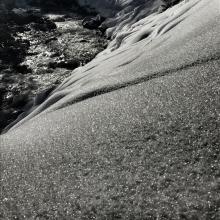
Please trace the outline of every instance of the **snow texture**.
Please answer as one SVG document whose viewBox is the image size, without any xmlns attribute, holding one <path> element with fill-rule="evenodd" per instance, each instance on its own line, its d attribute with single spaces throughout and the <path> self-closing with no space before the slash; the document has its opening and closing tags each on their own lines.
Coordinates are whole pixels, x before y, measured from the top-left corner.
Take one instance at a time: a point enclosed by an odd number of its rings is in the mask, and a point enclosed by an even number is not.
<svg viewBox="0 0 220 220">
<path fill-rule="evenodd" d="M 38 103 L 38 97 L 35 98 L 35 103 L 31 109 L 24 114 L 20 115 L 17 120 L 7 127 L 6 130 L 12 127 L 15 128 L 34 117 L 65 107 L 93 96 L 100 93 L 104 93 L 124 85 L 138 77 L 139 73 L 133 73 L 129 76 L 123 71 L 125 67 L 132 63 L 137 62 L 142 56 L 143 50 L 151 54 L 155 51 L 152 48 L 154 43 L 165 41 L 172 36 L 175 40 L 177 37 L 169 32 L 177 26 L 185 20 L 193 12 L 191 12 L 198 3 L 202 4 L 205 0 L 202 1 L 198 0 L 184 1 L 162 13 L 153 12 L 158 6 L 158 0 L 145 3 L 143 1 L 133 4 L 132 1 L 114 1 L 115 5 L 122 7 L 122 10 L 116 14 L 113 18 L 108 19 L 105 23 L 109 26 L 107 33 L 112 39 L 107 49 L 102 52 L 91 62 L 86 66 L 78 68 L 72 72 L 72 76 L 67 79 L 42 103 Z M 98 8 L 111 4 L 110 1 L 102 1 L 102 5 L 97 1 Z M 191 23 L 189 27 L 185 27 L 185 31 L 180 34 L 180 36 L 184 36 L 192 27 Z M 89 1 L 90 4 L 96 6 L 96 1 Z M 149 62 L 148 59 L 146 56 L 146 62 Z M 43 94 L 40 94 L 41 101 Z M 104 72 L 102 67 L 106 70 Z"/>
<path fill-rule="evenodd" d="M 122 219 L 164 219 L 219 219 L 218 201 L 219 177 L 219 142 L 220 108 L 219 104 L 220 66 L 220 12 L 219 0 L 191 0 L 182 2 L 160 14 L 154 13 L 139 20 L 132 19 L 124 25 L 120 22 L 114 27 L 112 40 L 107 49 L 85 66 L 77 69 L 42 103 L 38 99 L 28 115 L 19 121 L 5 134 L 1 135 L 0 142 L 1 185 L 3 189 L 1 195 L 1 204 L 13 214 L 16 206 L 21 216 L 26 216 L 30 219 L 38 218 L 37 213 L 49 213 L 52 219 L 112 219 L 116 216 Z"/>
</svg>

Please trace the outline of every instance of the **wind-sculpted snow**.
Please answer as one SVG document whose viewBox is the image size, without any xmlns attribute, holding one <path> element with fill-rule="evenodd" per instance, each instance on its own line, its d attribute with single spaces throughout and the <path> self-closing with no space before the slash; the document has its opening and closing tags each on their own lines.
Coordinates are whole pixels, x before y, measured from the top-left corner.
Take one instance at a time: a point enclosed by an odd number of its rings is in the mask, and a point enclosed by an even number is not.
<svg viewBox="0 0 220 220">
<path fill-rule="evenodd" d="M 155 219 L 219 219 L 219 177 L 220 151 L 219 147 L 220 113 L 219 99 L 220 95 L 220 38 L 220 25 L 219 0 L 192 0 L 181 3 L 161 14 L 154 13 L 132 24 L 133 30 L 120 42 L 118 49 L 113 42 L 109 48 L 85 66 L 77 69 L 42 103 L 43 96 L 36 98 L 35 105 L 27 116 L 6 133 L 0 136 L 0 216 L 4 219 L 118 219 L 126 220 Z"/>
<path fill-rule="evenodd" d="M 147 80 L 174 70 L 180 68 L 185 65 L 191 65 L 191 60 L 187 60 L 187 64 L 181 51 L 183 51 L 183 41 L 187 47 L 187 34 L 194 31 L 194 26 L 188 21 L 188 17 L 196 10 L 195 6 L 202 1 L 196 0 L 185 1 L 175 6 L 160 14 L 154 13 L 148 16 L 144 17 L 144 13 L 141 9 L 138 14 L 134 9 L 132 19 L 129 11 L 129 18 L 120 23 L 114 27 L 115 31 L 113 31 L 116 35 L 109 45 L 107 49 L 100 54 L 91 62 L 87 65 L 79 68 L 72 72 L 72 76 L 67 79 L 40 105 L 34 105 L 30 111 L 21 116 L 12 124 L 9 127 L 13 126 L 18 127 L 25 122 L 36 116 L 39 116 L 47 112 L 53 111 L 95 96 L 112 91 L 143 80 Z M 188 56 L 196 56 L 200 59 L 205 60 L 210 58 L 209 53 L 199 54 L 196 49 L 200 44 L 195 43 L 194 49 L 188 48 Z M 178 57 L 183 57 L 178 63 L 165 61 L 172 56 L 174 61 Z M 213 48 L 213 52 L 217 47 L 211 40 L 205 43 Z M 171 54 L 169 46 L 173 41 L 178 47 L 174 47 Z M 142 63 L 144 58 L 148 64 L 148 70 L 146 71 L 145 67 Z M 183 33 L 180 25 L 186 19 L 184 26 L 185 30 Z M 157 68 L 158 62 L 163 62 L 164 66 Z M 152 60 L 152 57 L 158 57 L 158 60 Z M 139 16 L 143 16 L 143 19 L 139 19 Z M 197 58 L 193 63 L 197 63 Z M 125 15 L 123 11 L 122 17 Z M 161 50 L 162 46 L 165 49 Z M 202 26 L 202 24 L 196 22 Z M 175 37 L 178 35 L 178 39 Z"/>
<path fill-rule="evenodd" d="M 144 39 L 150 42 L 157 37 L 165 33 L 174 27 L 180 22 L 184 19 L 184 14 L 196 4 L 200 0 L 196 0 L 198 1 L 183 2 L 178 5 L 173 7 L 174 8 L 169 9 L 163 13 L 159 14 L 157 12 L 152 14 L 153 11 L 158 8 L 158 4 L 149 4 L 147 8 L 139 7 L 135 8 L 132 12 L 127 13 L 121 18 L 122 20 L 119 24 L 107 30 L 107 34 L 113 39 L 109 45 L 108 49 L 111 51 L 123 46 L 127 47 Z M 149 17 L 145 15 L 150 14 Z"/>
</svg>

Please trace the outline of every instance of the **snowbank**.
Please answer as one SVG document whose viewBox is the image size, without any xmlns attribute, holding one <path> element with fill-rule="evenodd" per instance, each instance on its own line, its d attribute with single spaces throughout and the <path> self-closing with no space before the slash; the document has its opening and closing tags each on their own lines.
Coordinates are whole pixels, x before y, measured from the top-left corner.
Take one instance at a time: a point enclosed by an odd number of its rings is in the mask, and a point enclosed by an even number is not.
<svg viewBox="0 0 220 220">
<path fill-rule="evenodd" d="M 134 7 L 132 11 L 130 8 L 126 14 L 127 9 L 123 9 L 111 20 L 107 21 L 113 26 L 106 31 L 113 37 L 107 49 L 98 55 L 97 58 L 87 65 L 74 70 L 72 76 L 64 81 L 51 95 L 44 103 L 40 104 L 37 100 L 29 112 L 22 115 L 6 129 L 6 130 L 15 124 L 14 128 L 18 127 L 25 122 L 36 116 L 38 116 L 44 113 L 56 110 L 85 99 L 98 93 L 104 93 L 127 83 L 138 77 L 138 73 L 132 74 L 129 76 L 123 72 L 124 68 L 135 61 L 139 60 L 144 50 L 148 55 L 153 53 L 152 44 L 170 37 L 170 31 L 185 20 L 189 15 L 189 14 L 200 1 L 201 0 L 192 0 L 190 1 L 184 1 L 177 5 L 160 14 L 156 12 L 152 14 L 152 11 L 158 6 L 156 1 L 150 3 L 149 7 Z M 194 27 L 190 23 L 182 35 L 187 34 L 190 27 Z M 99 70 L 104 67 L 105 71 Z M 124 5 L 125 1 L 121 1 Z M 125 4 L 129 5 L 129 1 Z M 146 16 L 149 12 L 150 16 Z M 42 94 L 40 96 L 42 99 Z"/>
<path fill-rule="evenodd" d="M 0 138 L 1 190 L 0 199 L 1 203 L 0 212 L 3 219 L 19 218 L 30 219 L 46 218 L 51 219 L 200 219 L 218 219 L 219 153 L 219 124 L 220 47 L 220 28 L 219 0 L 191 0 L 176 6 L 161 14 L 153 14 L 131 25 L 129 34 L 122 41 L 118 49 L 111 46 L 87 65 L 78 69 L 56 89 L 44 103 L 35 106 L 31 113 Z"/>
</svg>

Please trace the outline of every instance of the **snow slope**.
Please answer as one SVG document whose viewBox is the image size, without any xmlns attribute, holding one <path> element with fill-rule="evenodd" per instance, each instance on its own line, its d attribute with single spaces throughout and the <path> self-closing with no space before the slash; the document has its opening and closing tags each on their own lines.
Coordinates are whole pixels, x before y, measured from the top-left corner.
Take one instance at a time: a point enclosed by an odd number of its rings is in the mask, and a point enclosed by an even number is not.
<svg viewBox="0 0 220 220">
<path fill-rule="evenodd" d="M 84 67 L 79 68 L 55 90 L 45 102 L 35 106 L 31 113 L 0 138 L 1 188 L 1 209 L 9 210 L 7 215 L 11 215 L 10 208 L 20 210 L 20 215 L 24 215 L 31 219 L 39 213 L 43 213 L 53 219 L 78 219 L 121 219 L 218 219 L 219 158 L 220 102 L 220 78 L 219 74 L 220 64 L 220 41 L 219 37 L 220 15 L 219 0 L 193 0 L 183 2 L 161 14 L 156 13 L 135 22 L 128 23 L 117 31 L 113 41 L 105 51 Z"/>
<path fill-rule="evenodd" d="M 105 90 L 111 90 L 143 76 L 143 72 L 138 71 L 129 73 L 124 72 L 124 68 L 133 66 L 133 62 L 135 63 L 143 59 L 143 54 L 147 54 L 146 59 L 148 63 L 158 50 L 155 50 L 153 45 L 166 41 L 168 37 L 176 41 L 176 35 L 172 36 L 169 31 L 176 28 L 174 27 L 183 22 L 189 15 L 189 13 L 200 0 L 192 0 L 190 1 L 185 1 L 169 9 L 163 13 L 159 14 L 157 12 L 141 19 L 140 19 L 144 14 L 142 8 L 146 13 L 146 9 L 142 7 L 138 14 L 133 12 L 136 16 L 131 15 L 130 11 L 128 12 L 129 18 L 124 18 L 124 11 L 116 15 L 116 20 L 120 14 L 122 22 L 116 23 L 114 27 L 110 28 L 107 32 L 111 32 L 115 35 L 106 50 L 99 54 L 97 58 L 87 65 L 74 70 L 72 76 L 64 81 L 51 95 L 43 104 L 39 103 L 37 97 L 34 105 L 27 117 L 21 120 L 24 116 L 22 115 L 11 126 L 16 123 L 15 128 L 34 117 L 49 112 L 59 109 L 71 104 L 85 99 L 84 97 L 91 96 L 95 93 L 105 93 Z M 185 36 L 189 30 L 194 31 L 194 26 L 190 23 L 185 31 L 179 34 L 179 39 L 183 39 L 185 42 Z M 181 50 L 177 51 L 175 56 L 182 57 Z M 148 9 L 150 12 L 155 6 L 153 3 Z M 162 47 L 167 44 L 160 43 Z M 163 55 L 165 51 L 159 50 Z M 156 59 L 156 66 L 160 66 L 159 65 Z M 42 93 L 39 98 L 42 100 Z M 155 66 L 153 66 L 153 70 L 155 71 Z M 105 71 L 101 70 L 105 67 Z M 146 73 L 149 74 L 150 70 Z M 189 55 L 191 52 L 189 49 Z"/>
<path fill-rule="evenodd" d="M 105 87 L 111 87 L 113 88 L 118 86 L 118 79 L 115 81 L 111 80 L 111 84 L 107 79 L 111 79 L 113 74 L 109 72 L 114 70 L 117 65 L 122 66 L 135 60 L 140 56 L 142 52 L 133 51 L 133 47 L 140 41 L 139 45 L 144 44 L 144 50 L 148 51 L 148 53 L 152 52 L 150 47 L 149 52 L 145 46 L 163 35 L 183 20 L 185 19 L 187 11 L 193 7 L 199 0 L 194 0 L 196 1 L 183 2 L 168 10 L 161 14 L 155 13 L 145 17 L 143 16 L 151 12 L 159 5 L 150 3 L 149 7 L 134 7 L 132 12 L 131 8 L 125 14 L 125 9 L 118 13 L 111 21 L 115 20 L 107 31 L 108 35 L 111 31 L 112 40 L 106 50 L 99 54 L 97 58 L 93 60 L 90 64 L 84 67 L 76 69 L 73 73 L 73 75 L 54 91 L 52 95 L 42 104 L 38 105 L 38 97 L 36 97 L 35 103 L 27 117 L 23 120 L 21 120 L 24 116 L 22 115 L 13 123 L 9 127 L 13 126 L 14 123 L 16 127 L 33 117 L 45 111 L 45 112 L 60 108 L 74 102 L 82 96 L 86 94 L 94 93 L 94 91 L 105 89 Z M 88 66 L 95 66 L 99 67 L 98 63 L 102 63 L 109 69 L 104 72 L 96 71 L 96 69 L 89 70 Z M 114 57 L 117 61 L 115 65 L 111 65 L 114 63 L 109 63 L 108 56 Z M 117 54 L 119 54 L 119 60 L 121 60 L 121 64 L 118 64 L 118 58 Z M 122 57 L 121 52 L 128 50 Z M 42 100 L 42 94 L 39 95 L 40 99 Z M 117 49 L 119 49 L 114 53 L 110 53 Z M 108 60 L 104 64 L 103 60 Z M 132 78 L 137 76 L 132 74 Z M 88 82 L 84 86 L 84 81 Z M 138 44 L 136 48 L 140 48 Z M 106 23 L 110 22 L 108 19 Z M 97 82 L 97 76 L 99 80 Z"/>
</svg>

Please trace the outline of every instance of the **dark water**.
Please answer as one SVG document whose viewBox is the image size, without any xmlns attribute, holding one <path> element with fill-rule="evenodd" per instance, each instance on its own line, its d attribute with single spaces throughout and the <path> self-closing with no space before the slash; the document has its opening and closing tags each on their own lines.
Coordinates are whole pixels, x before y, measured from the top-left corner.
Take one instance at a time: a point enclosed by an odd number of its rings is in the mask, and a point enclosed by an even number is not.
<svg viewBox="0 0 220 220">
<path fill-rule="evenodd" d="M 17 116 L 27 109 L 31 99 L 37 94 L 48 89 L 48 93 L 67 77 L 70 75 L 72 70 L 80 66 L 84 65 L 92 59 L 107 46 L 107 40 L 103 38 L 99 32 L 85 29 L 81 25 L 83 17 L 71 12 L 46 12 L 42 13 L 37 9 L 32 10 L 22 9 L 14 9 L 13 12 L 0 11 L 0 131 L 10 123 L 17 118 Z"/>
</svg>

